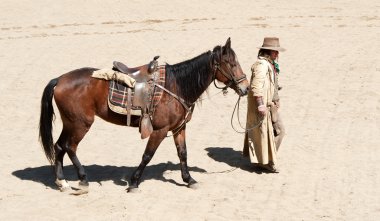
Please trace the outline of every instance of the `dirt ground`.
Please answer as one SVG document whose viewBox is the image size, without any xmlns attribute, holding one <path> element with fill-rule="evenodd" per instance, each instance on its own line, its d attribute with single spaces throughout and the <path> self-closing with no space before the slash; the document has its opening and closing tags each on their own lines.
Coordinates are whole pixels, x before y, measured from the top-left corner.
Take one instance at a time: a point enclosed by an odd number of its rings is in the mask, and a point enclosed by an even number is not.
<svg viewBox="0 0 380 221">
<path fill-rule="evenodd" d="M 178 1 L 91 1 L 1 0 L 0 5 L 0 67 L 1 71 L 0 92 L 0 140 L 1 144 L 0 165 L 1 176 L 0 189 L 0 220 L 380 220 L 380 150 L 379 146 L 380 124 L 380 3 L 374 0 L 302 1 L 248 1 Z M 51 79 L 79 67 L 109 68 L 114 60 L 126 62 L 133 67 L 147 62 L 155 55 L 160 55 L 160 64 L 168 63 L 173 64 L 192 58 L 225 42 L 229 38 L 245 73 L 250 77 L 250 67 L 265 36 L 278 36 L 286 52 L 280 54 L 281 111 L 287 133 L 279 153 L 279 174 L 262 173 L 241 156 L 244 135 L 235 132 L 230 125 L 231 114 L 238 97 L 231 89 L 225 97 L 212 84 L 201 103 L 197 105 L 193 117 L 187 128 L 188 162 L 192 176 L 199 182 L 199 189 L 188 189 L 181 179 L 179 161 L 172 138 L 165 139 L 145 171 L 139 190 L 135 193 L 126 193 L 127 184 L 120 179 L 130 176 L 139 163 L 146 144 L 136 129 L 113 125 L 97 118 L 91 129 L 79 146 L 78 155 L 89 176 L 90 191 L 87 195 L 75 196 L 61 192 L 55 187 L 53 173 L 38 141 L 38 127 L 42 90 Z M 78 182 L 71 162 L 66 157 L 64 170 L 70 185 L 77 186 Z M 58 138 L 62 125 L 56 108 L 57 117 L 54 126 L 54 140 Z M 243 121 L 246 111 L 244 107 L 239 113 Z M 242 107 L 247 104 L 243 98 Z"/>
</svg>

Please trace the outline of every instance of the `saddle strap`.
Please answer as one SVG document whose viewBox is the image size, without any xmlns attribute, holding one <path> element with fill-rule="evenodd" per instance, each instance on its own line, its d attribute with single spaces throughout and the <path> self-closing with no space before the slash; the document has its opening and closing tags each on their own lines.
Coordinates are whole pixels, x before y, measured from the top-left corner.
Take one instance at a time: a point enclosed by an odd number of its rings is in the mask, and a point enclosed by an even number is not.
<svg viewBox="0 0 380 221">
<path fill-rule="evenodd" d="M 155 83 L 154 85 L 160 88 L 168 93 L 179 101 L 185 108 L 188 112 L 190 111 L 191 107 L 191 106 L 189 107 L 186 103 L 186 101 L 182 98 L 173 93 L 164 87 L 160 85 Z"/>
<path fill-rule="evenodd" d="M 128 95 L 127 100 L 127 126 L 130 126 L 131 120 L 131 108 L 132 104 L 131 100 L 132 92 L 131 88 L 128 87 L 127 90 Z"/>
<path fill-rule="evenodd" d="M 187 123 L 190 121 L 192 114 L 194 110 L 195 104 L 191 104 L 193 105 L 190 107 L 190 111 L 189 109 L 186 114 L 184 119 L 178 127 L 173 130 L 172 131 L 172 136 L 176 135 L 186 124 Z"/>
</svg>

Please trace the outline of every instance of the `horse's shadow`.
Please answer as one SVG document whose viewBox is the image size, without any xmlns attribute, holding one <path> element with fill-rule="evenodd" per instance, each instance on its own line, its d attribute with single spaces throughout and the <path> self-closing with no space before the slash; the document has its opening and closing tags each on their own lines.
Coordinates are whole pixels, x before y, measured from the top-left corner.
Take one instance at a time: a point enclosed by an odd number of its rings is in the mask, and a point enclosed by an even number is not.
<svg viewBox="0 0 380 221">
<path fill-rule="evenodd" d="M 93 165 L 84 166 L 87 173 L 89 182 L 96 182 L 101 185 L 103 181 L 108 181 L 112 180 L 116 185 L 127 186 L 126 180 L 129 180 L 131 175 L 136 169 L 136 167 L 104 165 L 106 166 L 93 164 Z M 239 168 L 242 170 L 259 174 L 266 172 L 251 163 L 248 158 L 244 158 L 241 151 L 236 151 L 230 147 L 209 147 L 205 149 L 208 156 L 216 161 L 225 163 L 232 167 Z M 54 170 L 52 166 L 48 165 L 31 168 L 30 167 L 12 172 L 12 174 L 22 180 L 27 180 L 37 182 L 52 188 L 56 188 L 54 181 Z M 179 183 L 172 179 L 165 178 L 164 173 L 167 171 L 173 171 L 180 170 L 180 164 L 175 164 L 169 161 L 170 162 L 153 165 L 148 165 L 144 171 L 141 181 L 153 179 L 171 183 L 180 186 L 185 186 L 185 183 Z M 74 165 L 64 166 L 65 179 L 69 181 L 77 181 L 78 179 Z M 189 167 L 189 171 L 203 173 L 207 173 L 207 170 L 197 167 Z"/>
<path fill-rule="evenodd" d="M 104 165 L 106 166 L 99 165 L 93 164 L 95 165 L 84 166 L 87 173 L 89 182 L 96 182 L 101 185 L 103 181 L 107 181 L 112 180 L 116 185 L 127 186 L 127 181 L 125 180 L 130 180 L 130 177 L 137 167 L 118 166 Z M 22 180 L 28 180 L 41 183 L 47 186 L 52 188 L 56 188 L 56 185 L 54 183 L 54 171 L 53 167 L 49 165 L 42 166 L 33 168 L 27 168 L 20 170 L 18 170 L 11 173 Z M 172 179 L 168 179 L 163 176 L 166 171 L 173 171 L 180 170 L 180 164 L 174 164 L 170 161 L 166 163 L 162 163 L 154 165 L 147 166 L 141 179 L 141 181 L 153 179 L 171 183 L 180 186 L 185 186 L 185 183 L 179 183 Z M 74 165 L 64 166 L 64 171 L 66 180 L 71 181 L 77 181 L 78 179 Z M 189 167 L 189 171 L 198 172 L 207 172 L 203 169 L 198 167 Z"/>
<path fill-rule="evenodd" d="M 248 158 L 243 156 L 242 151 L 237 151 L 230 147 L 208 147 L 207 149 L 206 147 L 207 154 L 208 156 L 216 161 L 225 163 L 232 167 L 239 168 L 242 170 L 259 174 L 263 173 L 267 173 L 268 172 L 264 170 L 259 167 L 255 163 L 251 163 L 249 159 Z"/>
</svg>

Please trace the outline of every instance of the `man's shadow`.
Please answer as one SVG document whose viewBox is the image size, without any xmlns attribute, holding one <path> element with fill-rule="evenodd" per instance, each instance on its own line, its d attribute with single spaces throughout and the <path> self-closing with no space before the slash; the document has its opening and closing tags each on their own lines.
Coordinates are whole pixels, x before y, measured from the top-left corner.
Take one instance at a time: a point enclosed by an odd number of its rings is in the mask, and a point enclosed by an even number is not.
<svg viewBox="0 0 380 221">
<path fill-rule="evenodd" d="M 93 164 L 94 165 L 84 166 L 84 167 L 88 176 L 88 182 L 96 182 L 101 185 L 103 181 L 107 181 L 112 180 L 117 185 L 126 186 L 130 179 L 130 177 L 137 167 L 117 166 L 105 165 L 105 166 Z M 22 180 L 27 180 L 37 182 L 56 190 L 54 170 L 51 165 L 39 166 L 41 167 L 27 168 L 15 171 L 11 173 Z M 178 183 L 174 180 L 165 178 L 163 174 L 167 171 L 173 171 L 180 170 L 180 164 L 174 164 L 170 162 L 151 165 L 146 167 L 142 176 L 141 181 L 153 179 L 171 183 L 180 186 L 186 186 L 186 183 Z M 75 167 L 72 165 L 64 167 L 65 179 L 69 181 L 79 181 L 77 175 Z M 189 167 L 189 171 L 198 172 L 207 172 L 203 169 L 198 167 Z"/>
<path fill-rule="evenodd" d="M 251 163 L 248 157 L 244 157 L 242 153 L 242 151 L 237 151 L 230 147 L 209 147 L 205 149 L 208 153 L 207 152 L 208 156 L 216 161 L 225 163 L 232 167 L 239 168 L 242 170 L 259 174 L 263 173 L 267 173 L 268 172 L 259 167 L 255 163 Z"/>
</svg>

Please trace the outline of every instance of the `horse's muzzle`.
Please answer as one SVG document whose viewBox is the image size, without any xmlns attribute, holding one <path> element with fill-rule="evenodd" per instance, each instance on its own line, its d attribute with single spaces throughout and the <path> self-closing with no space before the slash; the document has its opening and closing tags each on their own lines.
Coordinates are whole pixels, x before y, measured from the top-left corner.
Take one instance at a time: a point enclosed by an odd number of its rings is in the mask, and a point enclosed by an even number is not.
<svg viewBox="0 0 380 221">
<path fill-rule="evenodd" d="M 249 88 L 248 86 L 240 85 L 237 87 L 237 91 L 240 96 L 244 96 L 248 94 L 248 88 Z"/>
</svg>

